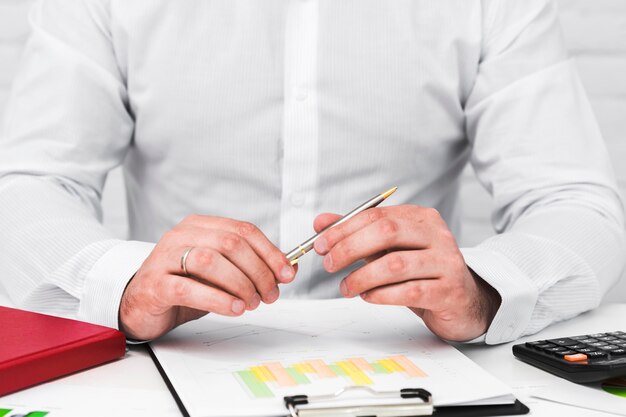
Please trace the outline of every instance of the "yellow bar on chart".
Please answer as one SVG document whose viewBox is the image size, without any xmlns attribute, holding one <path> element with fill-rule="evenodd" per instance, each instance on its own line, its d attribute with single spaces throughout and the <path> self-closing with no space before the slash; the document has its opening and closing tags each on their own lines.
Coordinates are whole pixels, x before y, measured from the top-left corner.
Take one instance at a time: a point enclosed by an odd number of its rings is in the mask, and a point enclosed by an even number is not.
<svg viewBox="0 0 626 417">
<path fill-rule="evenodd" d="M 356 367 L 352 362 L 346 361 L 337 362 L 337 364 L 347 375 L 356 385 L 370 385 L 374 382 L 363 372 Z"/>
<path fill-rule="evenodd" d="M 408 376 L 413 377 L 427 377 L 427 374 L 413 363 L 410 359 L 404 356 L 395 356 L 391 358 L 391 359 L 400 364 L 404 369 Z"/>
<path fill-rule="evenodd" d="M 254 367 L 250 368 L 250 370 L 257 378 L 263 382 L 274 381 L 276 381 L 276 378 L 267 367 L 263 366 L 256 366 L 258 367 Z"/>
<path fill-rule="evenodd" d="M 391 361 L 387 359 L 381 359 L 377 361 L 380 365 L 381 365 L 390 373 L 398 372 L 397 371 L 397 369 Z"/>
<path fill-rule="evenodd" d="M 316 373 L 315 369 L 310 365 L 305 363 L 299 363 L 301 364 L 296 364 L 292 366 L 301 373 L 305 374 L 308 373 Z"/>
<path fill-rule="evenodd" d="M 404 372 L 405 370 L 399 363 L 392 358 L 388 358 L 390 364 L 396 373 L 397 372 Z"/>
</svg>

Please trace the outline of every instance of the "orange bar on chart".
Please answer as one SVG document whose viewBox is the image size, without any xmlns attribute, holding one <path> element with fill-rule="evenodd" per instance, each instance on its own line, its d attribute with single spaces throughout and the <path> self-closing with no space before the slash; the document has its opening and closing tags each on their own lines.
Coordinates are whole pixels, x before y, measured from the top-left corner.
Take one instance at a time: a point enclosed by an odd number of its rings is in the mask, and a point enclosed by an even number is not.
<svg viewBox="0 0 626 417">
<path fill-rule="evenodd" d="M 408 376 L 413 377 L 427 377 L 427 374 L 415 365 L 411 360 L 404 356 L 395 356 L 390 358 L 399 364 L 399 365 L 403 367 Z"/>
<path fill-rule="evenodd" d="M 271 363 L 267 363 L 262 366 L 267 367 L 272 374 L 276 379 L 277 384 L 284 387 L 295 386 L 297 385 L 296 381 L 293 378 L 281 364 L 277 362 L 273 362 Z"/>
<path fill-rule="evenodd" d="M 352 358 L 348 360 L 351 362 L 358 368 L 362 371 L 365 371 L 374 372 L 374 370 L 371 364 L 364 359 L 362 358 Z"/>
<path fill-rule="evenodd" d="M 321 360 L 313 360 L 307 362 L 315 371 L 320 378 L 336 378 L 337 376 L 325 362 Z"/>
</svg>

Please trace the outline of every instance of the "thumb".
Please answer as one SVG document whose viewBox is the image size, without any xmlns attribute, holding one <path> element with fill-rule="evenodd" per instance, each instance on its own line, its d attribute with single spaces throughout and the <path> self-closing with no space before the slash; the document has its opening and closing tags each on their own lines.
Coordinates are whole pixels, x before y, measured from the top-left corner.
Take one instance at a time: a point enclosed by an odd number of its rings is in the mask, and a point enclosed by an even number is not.
<svg viewBox="0 0 626 417">
<path fill-rule="evenodd" d="M 331 213 L 322 213 L 315 218 L 314 223 L 314 229 L 316 233 L 318 233 L 328 226 L 341 218 L 342 216 L 337 214 Z"/>
</svg>

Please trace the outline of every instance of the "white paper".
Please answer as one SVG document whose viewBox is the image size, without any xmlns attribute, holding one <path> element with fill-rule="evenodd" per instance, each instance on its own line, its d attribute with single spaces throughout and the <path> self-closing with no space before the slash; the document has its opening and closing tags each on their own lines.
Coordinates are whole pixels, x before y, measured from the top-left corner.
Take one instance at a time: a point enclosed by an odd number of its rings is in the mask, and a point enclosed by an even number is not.
<svg viewBox="0 0 626 417">
<path fill-rule="evenodd" d="M 32 416 L 43 417 L 53 417 L 62 416 L 63 414 L 59 412 L 61 410 L 53 410 L 45 407 L 41 407 L 29 406 L 29 407 L 0 402 L 0 416 L 5 417 L 28 417 Z"/>
<path fill-rule="evenodd" d="M 534 392 L 533 396 L 538 398 L 591 410 L 600 411 L 617 415 L 626 416 L 626 398 L 620 397 L 606 392 L 602 389 L 600 384 L 581 385 L 563 380 L 549 386 L 543 387 Z"/>
<path fill-rule="evenodd" d="M 46 411 L 50 413 L 44 417 L 104 417 L 121 416 L 144 417 L 180 417 L 180 411 L 167 389 L 147 352 L 139 352 L 131 350 L 124 358 L 34 386 L 0 398 L 0 408 L 15 410 L 18 409 L 26 415 L 32 411 Z M 19 414 L 12 411 L 8 416 Z"/>
<path fill-rule="evenodd" d="M 261 383 L 274 397 L 258 398 L 241 377 L 242 373 L 250 374 L 252 368 L 268 364 L 296 370 L 298 364 L 307 364 L 321 361 L 337 370 L 349 360 L 364 361 L 380 370 L 379 359 L 386 363 L 389 358 L 405 358 L 427 375 L 410 377 L 410 372 L 397 370 L 385 375 L 369 370 L 357 374 L 369 378 L 368 386 L 378 390 L 398 390 L 404 388 L 424 388 L 431 392 L 436 405 L 465 404 L 488 399 L 488 403 L 513 403 L 509 389 L 455 349 L 432 335 L 409 310 L 403 307 L 375 306 L 356 300 L 282 300 L 270 306 L 264 306 L 239 318 L 229 318 L 212 315 L 180 327 L 152 345 L 156 355 L 187 409 L 193 417 L 230 416 L 276 416 L 286 414 L 282 396 L 304 394 L 311 395 L 328 394 L 346 386 L 364 384 L 346 375 L 322 378 L 319 373 L 303 373 L 310 382 L 282 388 L 275 380 Z"/>
</svg>

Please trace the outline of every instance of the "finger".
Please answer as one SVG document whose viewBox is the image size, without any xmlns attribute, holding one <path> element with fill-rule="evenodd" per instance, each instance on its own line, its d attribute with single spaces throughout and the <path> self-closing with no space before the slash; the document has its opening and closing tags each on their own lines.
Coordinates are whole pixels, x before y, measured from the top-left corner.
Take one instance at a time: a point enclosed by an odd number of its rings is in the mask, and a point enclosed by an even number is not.
<svg viewBox="0 0 626 417">
<path fill-rule="evenodd" d="M 377 222 L 385 218 L 389 218 L 397 221 L 401 221 L 415 232 L 427 230 L 437 227 L 445 227 L 445 223 L 438 212 L 434 209 L 412 205 L 404 205 L 400 206 L 379 207 L 366 210 L 346 222 L 331 228 L 322 235 L 315 243 L 314 247 L 318 254 L 325 255 L 335 245 L 346 237 L 367 226 Z"/>
<path fill-rule="evenodd" d="M 175 275 L 165 275 L 157 289 L 159 298 L 171 306 L 181 306 L 228 316 L 239 316 L 244 312 L 246 306 L 244 301 L 220 289 L 211 286 L 205 285 L 191 278 L 183 277 Z"/>
<path fill-rule="evenodd" d="M 244 301 L 248 309 L 253 310 L 260 304 L 261 298 L 252 282 L 245 276 L 243 272 L 236 267 L 220 253 L 214 249 L 206 247 L 195 247 L 189 254 L 186 261 L 187 270 L 190 275 L 208 283 Z M 177 252 L 183 251 L 181 247 Z"/>
<path fill-rule="evenodd" d="M 187 217 L 182 223 L 191 224 L 205 228 L 226 230 L 245 238 L 253 249 L 268 266 L 273 273 L 277 281 L 285 283 L 292 281 L 295 276 L 295 271 L 286 257 L 265 235 L 258 227 L 251 223 L 239 221 L 227 218 L 210 216 L 201 216 L 196 215 Z"/>
<path fill-rule="evenodd" d="M 336 272 L 359 260 L 367 258 L 390 249 L 420 249 L 427 248 L 431 245 L 430 236 L 431 232 L 425 228 L 421 228 L 414 225 L 408 220 L 401 218 L 393 218 L 389 216 L 367 225 L 351 234 L 336 242 L 324 258 L 324 267 L 329 272 Z M 330 243 L 337 236 L 329 238 Z"/>
<path fill-rule="evenodd" d="M 337 214 L 331 213 L 322 213 L 315 218 L 314 223 L 314 229 L 316 233 L 320 233 L 324 229 L 329 226 L 333 223 L 342 218 L 342 216 Z"/>
<path fill-rule="evenodd" d="M 239 222 L 236 228 L 236 233 L 245 238 L 253 249 L 269 267 L 272 271 L 277 281 L 284 283 L 291 282 L 295 276 L 295 271 L 284 253 L 277 248 L 256 226 L 250 223 L 243 222 Z"/>
<path fill-rule="evenodd" d="M 414 251 L 398 251 L 392 252 L 354 271 L 345 278 L 340 285 L 342 294 L 346 297 L 353 297 L 376 288 L 416 279 L 423 279 L 438 278 L 443 276 L 443 266 L 440 261 L 430 250 L 416 250 Z"/>
<path fill-rule="evenodd" d="M 365 293 L 361 294 L 361 298 L 368 303 L 386 305 L 390 305 L 405 306 L 413 308 L 429 310 L 436 310 L 440 308 L 442 304 L 440 300 L 442 292 L 438 285 L 440 280 L 430 279 L 423 279 L 421 280 L 413 280 L 401 283 L 376 288 Z"/>
<path fill-rule="evenodd" d="M 314 244 L 314 248 L 318 254 L 325 255 L 338 242 L 364 227 L 375 222 L 385 216 L 385 208 L 371 208 L 359 214 L 347 221 L 331 228 L 326 231 L 318 238 Z"/>
<path fill-rule="evenodd" d="M 212 230 L 208 233 L 201 233 L 201 240 L 203 246 L 215 249 L 246 275 L 247 278 L 252 282 L 261 298 L 266 303 L 272 303 L 278 299 L 279 295 L 279 290 L 273 273 L 267 265 L 257 254 L 252 248 L 246 239 L 234 233 L 221 230 Z"/>
</svg>

